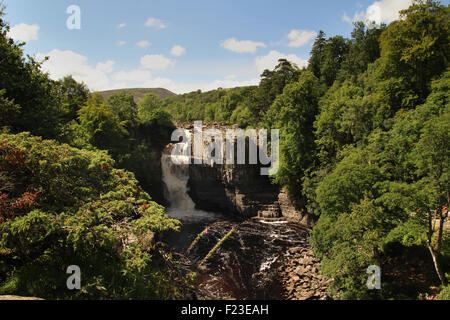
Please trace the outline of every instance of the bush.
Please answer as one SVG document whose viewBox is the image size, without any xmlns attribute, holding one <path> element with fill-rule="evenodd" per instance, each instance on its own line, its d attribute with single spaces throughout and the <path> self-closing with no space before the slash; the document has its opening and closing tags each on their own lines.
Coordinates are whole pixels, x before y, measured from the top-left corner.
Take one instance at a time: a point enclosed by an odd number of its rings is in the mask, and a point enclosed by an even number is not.
<svg viewBox="0 0 450 320">
<path fill-rule="evenodd" d="M 439 299 L 442 300 L 450 300 L 450 285 L 446 285 L 448 286 L 443 287 L 441 291 L 440 290 Z"/>
<path fill-rule="evenodd" d="M 113 168 L 114 162 L 105 152 L 81 150 L 23 133 L 18 135 L 0 134 L 0 166 L 2 174 L 0 178 L 0 262 L 0 294 L 30 295 L 45 298 L 123 298 L 171 298 L 176 294 L 173 284 L 171 272 L 161 254 L 161 246 L 155 241 L 162 231 L 178 229 L 178 221 L 168 218 L 163 207 L 152 201 L 149 195 L 140 188 L 133 174 Z M 69 291 L 66 286 L 68 265 L 77 265 L 81 268 L 82 289 L 78 291 Z"/>
</svg>

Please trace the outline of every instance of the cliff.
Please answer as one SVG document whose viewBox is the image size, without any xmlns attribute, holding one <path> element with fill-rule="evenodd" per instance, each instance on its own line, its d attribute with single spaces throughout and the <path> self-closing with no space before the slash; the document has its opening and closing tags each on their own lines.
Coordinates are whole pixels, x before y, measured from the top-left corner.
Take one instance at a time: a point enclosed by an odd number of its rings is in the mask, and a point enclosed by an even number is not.
<svg viewBox="0 0 450 320">
<path fill-rule="evenodd" d="M 188 183 L 190 196 L 196 204 L 196 208 L 207 211 L 218 211 L 226 213 L 232 213 L 244 219 L 253 218 L 264 218 L 268 220 L 275 219 L 283 219 L 299 223 L 311 229 L 315 222 L 313 216 L 295 207 L 285 190 L 276 184 L 272 184 L 268 176 L 260 176 L 260 167 L 253 165 L 234 165 L 230 166 L 220 165 L 204 165 L 190 165 L 189 170 L 190 179 Z"/>
<path fill-rule="evenodd" d="M 237 164 L 189 164 L 189 195 L 195 203 L 197 209 L 206 211 L 221 212 L 234 215 L 239 218 L 245 219 L 252 218 L 263 218 L 267 220 L 285 220 L 297 222 L 311 229 L 315 222 L 313 216 L 295 207 L 285 190 L 278 185 L 272 183 L 269 177 L 260 174 L 261 165 Z M 212 128 L 224 131 L 230 128 L 237 128 L 215 125 L 204 126 L 204 130 Z M 192 132 L 193 128 L 192 124 L 184 124 L 183 128 Z"/>
</svg>

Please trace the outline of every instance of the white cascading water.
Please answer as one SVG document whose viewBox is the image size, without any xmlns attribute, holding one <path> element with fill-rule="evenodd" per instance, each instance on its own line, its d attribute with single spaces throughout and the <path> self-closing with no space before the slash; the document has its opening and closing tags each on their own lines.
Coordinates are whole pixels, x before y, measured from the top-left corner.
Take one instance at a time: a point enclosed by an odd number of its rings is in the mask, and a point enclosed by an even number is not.
<svg viewBox="0 0 450 320">
<path fill-rule="evenodd" d="M 171 210 L 182 210 L 191 211 L 195 209 L 195 204 L 189 196 L 188 193 L 189 165 L 183 164 L 183 156 L 178 156 L 163 154 L 161 161 L 163 177 L 162 178 L 166 186 L 166 190 L 165 198 L 169 201 Z"/>
<path fill-rule="evenodd" d="M 218 218 L 218 214 L 197 210 L 195 208 L 195 204 L 188 194 L 189 168 L 189 156 L 182 155 L 189 144 L 183 145 L 180 142 L 178 147 L 182 148 L 181 155 L 172 155 L 169 150 L 174 146 L 170 145 L 163 154 L 161 159 L 162 175 L 162 179 L 166 187 L 164 191 L 166 200 L 169 202 L 168 215 L 173 218 L 181 220 L 213 220 Z"/>
</svg>

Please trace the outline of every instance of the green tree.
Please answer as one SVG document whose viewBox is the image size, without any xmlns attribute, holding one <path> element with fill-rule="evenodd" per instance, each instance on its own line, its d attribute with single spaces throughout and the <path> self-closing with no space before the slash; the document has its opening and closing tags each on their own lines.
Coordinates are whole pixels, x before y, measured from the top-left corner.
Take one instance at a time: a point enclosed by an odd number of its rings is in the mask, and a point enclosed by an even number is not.
<svg viewBox="0 0 450 320">
<path fill-rule="evenodd" d="M 355 145 L 364 141 L 373 129 L 373 118 L 375 115 L 373 104 L 369 96 L 364 96 L 364 91 L 361 87 L 353 85 L 349 80 L 342 83 L 333 85 L 321 99 L 319 105 L 321 111 L 314 125 L 316 130 L 317 139 L 317 143 L 320 149 L 320 155 L 323 163 L 333 163 L 339 151 L 346 145 Z"/>
<path fill-rule="evenodd" d="M 430 92 L 430 81 L 434 78 L 442 73 L 448 65 L 448 52 L 450 51 L 448 18 L 449 14 L 449 8 L 442 5 L 438 2 L 434 1 L 428 1 L 416 0 L 408 9 L 401 11 L 401 19 L 391 24 L 383 33 L 380 39 L 382 59 L 379 72 L 381 72 L 385 79 L 392 77 L 406 82 L 405 86 L 409 87 L 418 97 L 418 101 L 423 103 Z"/>
<path fill-rule="evenodd" d="M 381 25 L 371 24 L 367 25 L 363 22 L 354 22 L 354 30 L 352 31 L 348 54 L 346 54 L 343 61 L 337 78 L 342 81 L 345 79 L 353 79 L 367 70 L 368 65 L 376 61 L 380 56 L 380 48 L 379 39 L 382 32 L 386 29 L 386 25 L 382 24 Z"/>
<path fill-rule="evenodd" d="M 297 81 L 300 74 L 299 67 L 285 59 L 280 59 L 278 64 L 273 71 L 265 70 L 262 74 L 260 83 L 253 96 L 254 97 L 251 106 L 251 111 L 256 119 L 261 120 L 266 112 L 274 101 L 276 97 L 282 93 L 287 84 Z"/>
<path fill-rule="evenodd" d="M 169 268 L 161 246 L 156 242 L 163 232 L 178 229 L 178 221 L 168 218 L 163 207 L 152 201 L 148 194 L 143 191 L 131 172 L 113 168 L 114 162 L 105 152 L 81 150 L 23 133 L 18 135 L 0 134 L 0 166 L 10 177 L 9 187 L 5 188 L 4 180 L 0 182 L 0 217 L 8 211 L 7 219 L 0 219 L 0 294 L 10 294 L 41 297 L 51 299 L 159 299 L 176 298 L 179 292 L 174 284 L 174 270 Z M 75 292 L 66 289 L 66 270 L 69 265 L 79 265 L 82 271 L 82 289 Z"/>
<path fill-rule="evenodd" d="M 57 83 L 49 79 L 48 75 L 43 73 L 40 69 L 41 64 L 29 56 L 24 56 L 23 49 L 24 43 L 16 43 L 7 36 L 9 30 L 9 26 L 3 19 L 4 13 L 4 9 L 0 7 L 0 109 L 2 116 L 0 116 L 0 127 L 8 126 L 12 132 L 30 131 L 37 135 L 52 138 L 57 138 L 61 129 L 62 123 L 63 112 L 58 94 L 58 87 Z"/>
<path fill-rule="evenodd" d="M 114 112 L 121 107 L 119 106 L 115 111 L 112 107 L 105 104 L 102 98 L 99 94 L 93 94 L 88 100 L 85 106 L 82 107 L 79 111 L 79 116 L 80 128 L 86 135 L 88 139 L 88 143 L 99 149 L 110 151 L 114 158 L 119 160 L 119 155 L 123 153 L 123 150 L 127 149 L 127 138 L 129 134 L 128 128 L 130 120 L 121 120 L 118 113 Z"/>
<path fill-rule="evenodd" d="M 318 113 L 318 100 L 323 91 L 322 87 L 316 77 L 310 71 L 305 71 L 301 73 L 298 81 L 287 85 L 284 89 L 283 94 L 279 95 L 268 111 L 266 117 L 266 122 L 269 127 L 280 130 L 280 167 L 275 179 L 276 182 L 287 187 L 288 191 L 293 198 L 298 201 L 300 200 L 302 178 L 306 169 L 313 165 L 315 155 L 314 151 L 315 147 L 314 143 L 313 124 L 315 118 Z"/>
<path fill-rule="evenodd" d="M 369 298 L 362 282 L 364 278 L 364 268 L 375 262 L 381 266 L 388 257 L 385 251 L 391 243 L 400 243 L 404 246 L 425 246 L 429 251 L 437 273 L 443 285 L 446 284 L 445 273 L 447 268 L 440 263 L 443 259 L 445 232 L 443 226 L 448 214 L 449 157 L 447 145 L 449 140 L 448 131 L 444 129 L 449 120 L 449 72 L 445 72 L 442 77 L 431 84 L 432 91 L 425 104 L 419 106 L 414 110 L 406 110 L 397 113 L 393 120 L 392 129 L 384 131 L 379 128 L 372 131 L 364 142 L 357 146 L 347 146 L 340 149 L 334 164 L 325 163 L 324 168 L 316 169 L 317 178 L 308 189 L 309 200 L 314 202 L 320 217 L 312 233 L 312 238 L 315 248 L 315 253 L 322 258 L 324 272 L 335 278 L 334 291 L 342 293 L 341 298 Z M 374 235 L 370 241 L 364 237 Z M 436 221 L 438 226 L 434 227 Z"/>
<path fill-rule="evenodd" d="M 420 139 L 412 152 L 419 176 L 423 177 L 418 183 L 426 189 L 420 189 L 422 194 L 420 198 L 424 199 L 420 208 L 427 216 L 427 245 L 433 260 L 438 275 L 443 285 L 447 285 L 447 280 L 439 262 L 439 258 L 442 246 L 443 233 L 444 223 L 448 216 L 448 210 L 450 203 L 450 152 L 448 145 L 450 138 L 449 132 L 446 128 L 450 122 L 450 106 L 447 106 L 445 113 L 436 118 L 431 118 L 424 126 Z M 433 219 L 437 219 L 439 223 L 434 243 L 433 241 L 434 230 L 433 226 Z"/>
<path fill-rule="evenodd" d="M 380 292 L 368 290 L 366 284 L 368 277 L 366 271 L 369 266 L 374 265 L 380 266 L 380 249 L 383 243 L 382 241 L 389 229 L 383 222 L 384 218 L 383 210 L 367 198 L 364 198 L 360 203 L 352 205 L 349 213 L 342 214 L 335 220 L 324 220 L 318 226 L 327 230 L 326 237 L 329 246 L 324 254 L 315 249 L 316 252 L 323 257 L 322 262 L 322 270 L 324 274 L 334 278 L 332 292 L 341 299 L 371 299 L 380 298 Z M 319 233 L 314 231 L 313 236 L 318 243 Z"/>
<path fill-rule="evenodd" d="M 133 121 L 135 121 L 137 117 L 138 113 L 138 108 L 134 100 L 134 95 L 128 94 L 124 91 L 110 96 L 104 100 L 105 105 L 109 106 L 112 110 L 119 118 L 123 122 L 127 122 L 128 125 L 132 125 Z"/>
<path fill-rule="evenodd" d="M 64 111 L 64 121 L 69 122 L 77 119 L 78 115 L 78 112 L 86 103 L 90 94 L 89 90 L 85 84 L 76 82 L 72 76 L 67 76 L 58 82 L 60 85 L 59 90 L 59 94 L 62 100 L 62 107 Z"/>
<path fill-rule="evenodd" d="M 138 117 L 140 121 L 144 123 L 144 122 L 151 121 L 154 117 L 153 113 L 154 114 L 156 110 L 160 109 L 160 106 L 161 100 L 159 96 L 155 94 L 150 93 L 145 95 L 138 105 Z"/>
<path fill-rule="evenodd" d="M 313 72 L 313 73 L 319 80 L 321 77 L 321 67 L 323 62 L 325 45 L 327 41 L 326 36 L 324 31 L 320 30 L 318 35 L 316 38 L 311 50 L 308 68 L 309 71 Z"/>
<path fill-rule="evenodd" d="M 333 84 L 337 77 L 342 64 L 349 50 L 349 41 L 341 36 L 336 36 L 328 39 L 323 48 L 323 49 L 320 67 L 320 80 L 328 86 L 330 86 Z"/>
<path fill-rule="evenodd" d="M 159 98 L 152 94 L 147 94 L 137 106 L 131 95 L 122 92 L 107 98 L 104 102 L 99 94 L 95 94 L 89 97 L 87 103 L 79 112 L 79 125 L 73 125 L 71 133 L 72 144 L 79 147 L 90 148 L 94 147 L 103 150 L 107 150 L 116 161 L 117 167 L 133 172 L 144 189 L 151 194 L 156 201 L 163 202 L 164 198 L 162 192 L 161 170 L 159 164 L 163 148 L 170 142 L 171 134 L 175 128 L 170 117 L 158 104 Z"/>
</svg>

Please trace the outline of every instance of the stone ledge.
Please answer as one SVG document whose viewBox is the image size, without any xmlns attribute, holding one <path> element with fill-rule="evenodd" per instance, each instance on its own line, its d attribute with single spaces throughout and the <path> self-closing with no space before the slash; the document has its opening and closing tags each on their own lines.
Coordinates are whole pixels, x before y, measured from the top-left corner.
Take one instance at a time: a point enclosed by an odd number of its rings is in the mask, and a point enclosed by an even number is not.
<svg viewBox="0 0 450 320">
<path fill-rule="evenodd" d="M 0 301 L 11 301 L 15 300 L 16 301 L 20 301 L 20 300 L 24 301 L 29 300 L 27 301 L 36 300 L 45 300 L 40 298 L 34 297 L 26 297 L 10 295 L 0 295 Z"/>
</svg>

